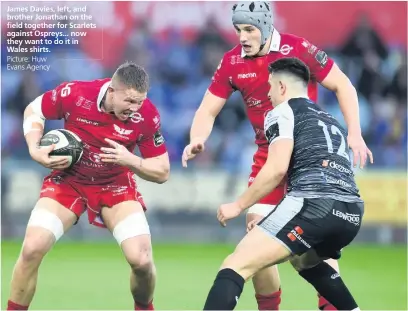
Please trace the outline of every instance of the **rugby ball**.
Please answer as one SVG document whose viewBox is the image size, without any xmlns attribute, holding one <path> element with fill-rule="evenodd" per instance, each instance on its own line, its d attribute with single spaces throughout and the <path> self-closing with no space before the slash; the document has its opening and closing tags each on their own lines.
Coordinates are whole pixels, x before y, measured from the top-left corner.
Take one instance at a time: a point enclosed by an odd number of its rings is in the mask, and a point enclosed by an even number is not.
<svg viewBox="0 0 408 311">
<path fill-rule="evenodd" d="M 77 135 L 70 131 L 63 129 L 56 129 L 48 132 L 41 138 L 40 143 L 40 147 L 49 146 L 54 144 L 55 148 L 51 151 L 50 156 L 55 157 L 63 156 L 68 157 L 69 165 L 68 169 L 74 165 L 81 159 L 83 152 L 83 143 L 81 139 Z"/>
</svg>

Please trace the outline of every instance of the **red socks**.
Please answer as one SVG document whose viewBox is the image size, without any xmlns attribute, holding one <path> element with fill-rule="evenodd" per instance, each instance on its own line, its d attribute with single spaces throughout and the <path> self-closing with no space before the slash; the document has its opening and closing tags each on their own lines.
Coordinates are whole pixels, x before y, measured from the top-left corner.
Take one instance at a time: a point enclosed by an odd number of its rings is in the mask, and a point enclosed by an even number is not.
<svg viewBox="0 0 408 311">
<path fill-rule="evenodd" d="M 333 305 L 322 296 L 319 293 L 318 296 L 319 297 L 318 304 L 318 308 L 321 310 L 337 310 Z"/>
<path fill-rule="evenodd" d="M 13 302 L 10 300 L 8 300 L 7 309 L 8 311 L 12 311 L 16 310 L 19 311 L 23 311 L 28 310 L 28 307 L 30 306 L 23 306 Z"/>
<path fill-rule="evenodd" d="M 279 310 L 279 306 L 281 302 L 281 290 L 278 291 L 269 295 L 261 295 L 257 294 L 255 295 L 257 302 L 258 306 L 258 310 L 261 311 Z"/>
<path fill-rule="evenodd" d="M 146 306 L 142 306 L 139 304 L 135 303 L 134 308 L 135 306 L 135 310 L 154 310 L 153 301 L 152 301 Z"/>
<path fill-rule="evenodd" d="M 257 294 L 255 295 L 257 302 L 258 306 L 258 310 L 261 311 L 279 310 L 279 306 L 281 302 L 281 290 L 278 291 L 269 295 L 261 295 Z M 332 311 L 337 310 L 336 308 L 323 297 L 320 295 L 318 295 L 319 299 L 318 302 L 318 306 L 320 310 L 328 311 Z"/>
</svg>

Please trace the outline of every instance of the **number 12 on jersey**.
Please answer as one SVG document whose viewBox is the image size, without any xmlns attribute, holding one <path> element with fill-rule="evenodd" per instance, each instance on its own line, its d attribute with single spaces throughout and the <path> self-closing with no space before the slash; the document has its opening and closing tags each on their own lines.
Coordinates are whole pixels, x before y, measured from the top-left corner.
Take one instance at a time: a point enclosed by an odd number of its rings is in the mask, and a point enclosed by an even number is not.
<svg viewBox="0 0 408 311">
<path fill-rule="evenodd" d="M 331 125 L 331 133 L 334 135 L 340 135 L 341 141 L 340 145 L 337 152 L 338 155 L 343 157 L 350 161 L 349 156 L 349 155 L 346 150 L 346 144 L 345 139 L 341 132 L 339 128 L 334 125 Z M 329 154 L 334 152 L 333 146 L 333 143 L 326 124 L 322 121 L 320 120 L 319 119 L 318 124 L 322 128 L 326 141 Z"/>
</svg>

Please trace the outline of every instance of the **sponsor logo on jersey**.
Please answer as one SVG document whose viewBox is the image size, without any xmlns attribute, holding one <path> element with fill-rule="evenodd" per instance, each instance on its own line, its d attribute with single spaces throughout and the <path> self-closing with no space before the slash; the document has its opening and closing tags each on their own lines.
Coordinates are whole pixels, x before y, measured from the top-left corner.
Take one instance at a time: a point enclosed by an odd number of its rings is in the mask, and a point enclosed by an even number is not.
<svg viewBox="0 0 408 311">
<path fill-rule="evenodd" d="M 140 123 L 138 122 L 144 121 L 144 119 L 141 115 L 140 113 L 136 112 L 130 115 L 130 121 L 134 123 Z"/>
<path fill-rule="evenodd" d="M 321 50 L 317 52 L 315 58 L 316 60 L 321 66 L 323 69 L 327 64 L 328 60 L 328 56 L 327 55 L 324 51 Z"/>
<path fill-rule="evenodd" d="M 244 59 L 240 56 L 242 55 L 233 55 L 232 57 L 231 55 L 230 61 L 231 65 L 239 64 L 240 63 L 244 63 Z"/>
<path fill-rule="evenodd" d="M 159 129 L 154 135 L 154 145 L 157 147 L 163 144 L 165 140 L 164 139 L 164 138 L 161 133 Z"/>
<path fill-rule="evenodd" d="M 134 130 L 129 130 L 122 128 L 121 129 L 118 125 L 114 124 L 113 127 L 114 125 L 115 132 L 113 134 L 114 136 L 122 138 L 128 140 L 130 139 L 128 135 L 130 135 L 133 131 Z"/>
<path fill-rule="evenodd" d="M 257 77 L 256 73 L 248 73 L 244 74 L 238 74 L 238 79 L 256 78 Z"/>
<path fill-rule="evenodd" d="M 108 164 L 103 163 L 99 154 L 98 153 L 90 152 L 89 152 L 88 156 L 89 160 L 84 158 L 83 161 L 81 158 L 81 165 L 83 165 L 87 167 L 98 168 L 103 168 L 107 166 Z"/>
<path fill-rule="evenodd" d="M 76 121 L 87 124 L 97 126 L 99 125 L 99 122 L 95 121 L 88 120 L 80 117 L 77 117 Z"/>
<path fill-rule="evenodd" d="M 57 97 L 57 91 L 54 89 L 52 92 L 51 100 L 53 105 L 57 104 L 56 103 Z"/>
<path fill-rule="evenodd" d="M 92 105 L 95 104 L 92 101 L 88 100 L 81 96 L 80 96 L 77 101 L 76 104 L 77 107 L 82 107 L 83 109 L 90 110 Z"/>
<path fill-rule="evenodd" d="M 286 44 L 282 45 L 280 49 L 280 53 L 283 55 L 288 55 L 293 49 L 294 48 L 288 45 L 289 44 Z"/>
<path fill-rule="evenodd" d="M 258 105 L 261 104 L 261 100 L 256 99 L 251 97 L 251 98 L 248 99 L 247 103 L 248 107 L 253 107 Z"/>
<path fill-rule="evenodd" d="M 350 184 L 341 179 L 336 179 L 332 177 L 328 176 L 326 176 L 326 179 L 327 183 L 338 185 L 339 185 L 345 188 L 351 188 L 354 187 Z"/>
<path fill-rule="evenodd" d="M 335 169 L 340 172 L 343 173 L 345 173 L 349 175 L 353 175 L 353 171 L 339 164 L 334 161 L 327 160 L 323 160 L 322 165 L 324 167 L 329 167 Z"/>
<path fill-rule="evenodd" d="M 358 214 L 345 213 L 338 210 L 333 209 L 332 212 L 333 215 L 337 217 L 341 218 L 357 226 L 360 224 L 360 215 Z"/>
<path fill-rule="evenodd" d="M 130 130 L 124 129 L 119 127 L 119 126 L 115 124 L 113 125 L 115 130 L 115 131 L 121 135 L 128 135 L 132 133 L 133 131 L 134 130 Z"/>
<path fill-rule="evenodd" d="M 101 163 L 101 158 L 99 154 L 93 152 L 89 152 L 89 157 L 92 162 L 97 163 Z"/>
</svg>

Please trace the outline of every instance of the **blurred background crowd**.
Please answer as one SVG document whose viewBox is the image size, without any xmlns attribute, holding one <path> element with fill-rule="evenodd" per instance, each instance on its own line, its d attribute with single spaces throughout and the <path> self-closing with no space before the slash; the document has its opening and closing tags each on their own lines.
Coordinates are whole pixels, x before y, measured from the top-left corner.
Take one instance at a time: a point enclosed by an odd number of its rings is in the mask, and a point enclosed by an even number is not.
<svg viewBox="0 0 408 311">
<path fill-rule="evenodd" d="M 81 39 L 81 44 L 73 46 L 52 46 L 52 53 L 40 55 L 48 57 L 47 64 L 51 64 L 50 72 L 6 71 L 6 42 L 2 40 L 2 141 L 2 156 L 28 158 L 22 131 L 22 118 L 24 109 L 29 102 L 43 92 L 53 88 L 63 81 L 93 79 L 111 76 L 116 66 L 125 60 L 131 60 L 145 67 L 151 76 L 151 89 L 148 95 L 158 107 L 162 116 L 163 130 L 175 169 L 179 166 L 180 155 L 188 139 L 189 128 L 194 114 L 217 66 L 224 53 L 237 43 L 231 24 L 229 30 L 219 24 L 215 14 L 203 14 L 203 19 L 191 34 L 186 30 L 187 26 L 173 18 L 164 29 L 156 30 L 160 22 L 148 17 L 159 13 L 150 12 L 142 19 L 136 12 L 129 30 L 110 28 L 111 24 L 106 24 L 105 30 L 122 41 L 120 45 L 102 41 L 99 33 Z M 342 5 L 349 15 L 348 22 L 351 26 L 336 29 L 336 41 L 324 39 L 333 28 L 329 25 L 316 28 L 306 27 L 295 33 L 291 25 L 297 17 L 293 9 L 288 14 L 284 3 L 276 2 L 274 6 L 276 26 L 279 31 L 292 33 L 307 38 L 314 44 L 324 49 L 333 58 L 349 77 L 358 90 L 361 115 L 361 125 L 364 137 L 375 156 L 375 168 L 392 168 L 401 169 L 406 166 L 407 116 L 407 65 L 406 36 L 401 36 L 395 40 L 390 39 L 384 30 L 404 32 L 397 22 L 369 14 L 374 3 L 366 3 L 367 11 L 357 9 L 347 2 Z M 249 167 L 254 148 L 254 134 L 246 118 L 245 108 L 239 94 L 234 94 L 216 121 L 214 133 L 209 141 L 205 155 L 198 159 L 198 163 L 232 171 Z M 342 120 L 335 94 L 321 88 L 318 103 Z M 102 57 L 92 55 L 91 45 L 103 52 Z M 49 123 L 49 129 L 62 127 L 62 122 Z M 227 10 L 226 5 L 220 2 L 218 10 Z M 160 3 L 149 9 L 160 11 Z M 96 9 L 89 7 L 88 11 L 91 15 Z M 388 29 L 391 21 L 396 29 Z M 139 6 L 135 3 L 132 8 L 137 11 Z M 110 10 L 115 7 L 109 6 L 105 10 Z M 118 3 L 112 6 L 119 6 L 124 4 Z M 230 23 L 228 15 L 224 18 Z M 147 10 L 141 3 L 141 9 Z M 323 32 L 320 36 L 314 32 Z"/>
</svg>

